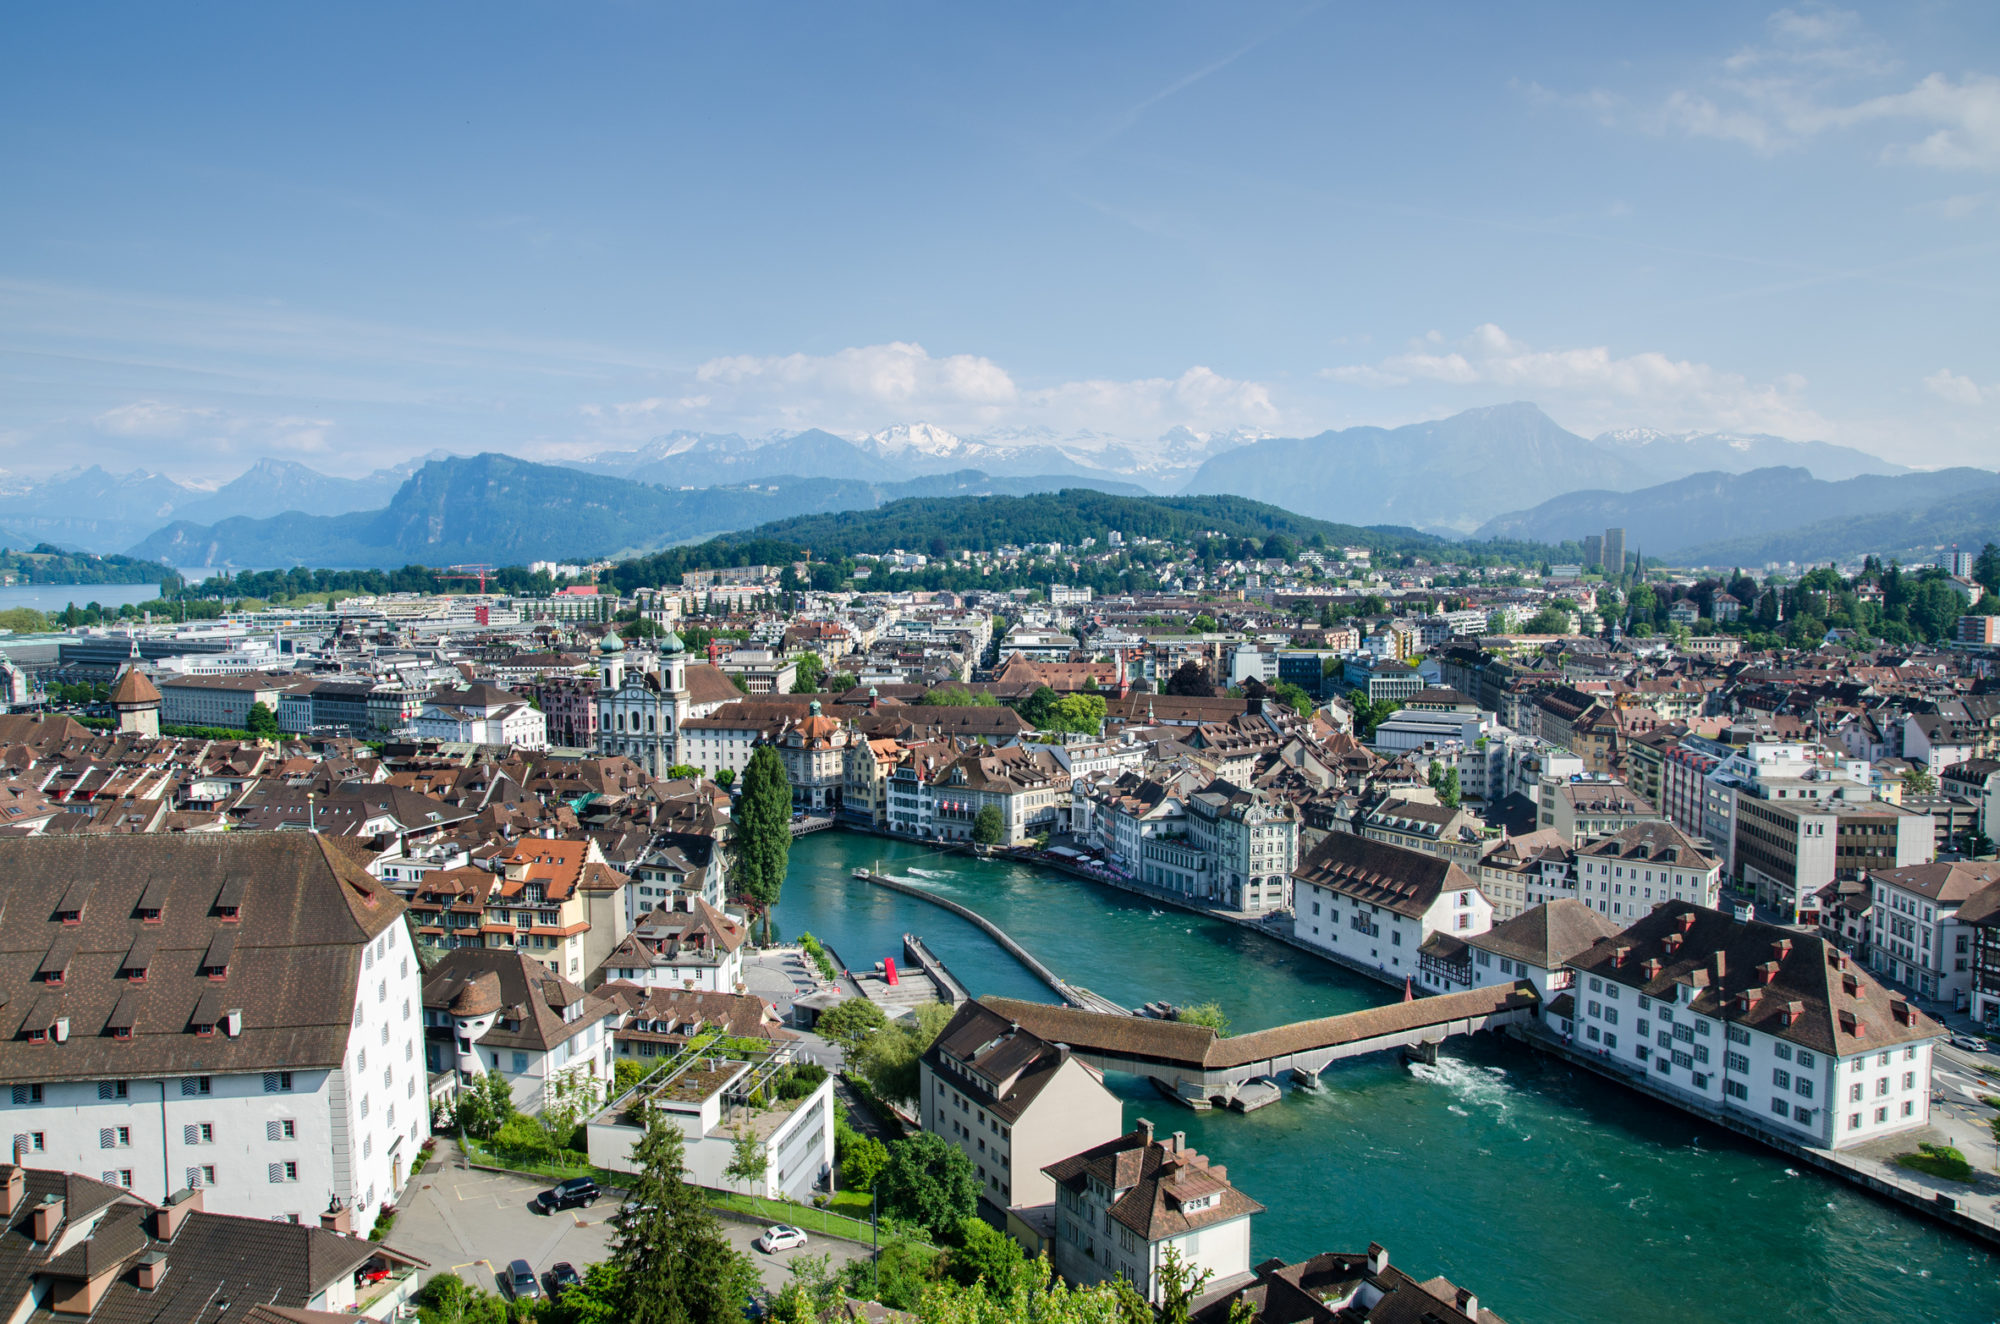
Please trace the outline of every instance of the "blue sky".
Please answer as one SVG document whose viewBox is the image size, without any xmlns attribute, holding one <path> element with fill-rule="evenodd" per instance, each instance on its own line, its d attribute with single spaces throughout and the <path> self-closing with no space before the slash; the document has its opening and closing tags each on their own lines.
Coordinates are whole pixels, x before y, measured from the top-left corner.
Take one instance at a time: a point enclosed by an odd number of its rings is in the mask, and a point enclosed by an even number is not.
<svg viewBox="0 0 2000 1324">
<path fill-rule="evenodd" d="M 216 479 L 267 453 L 334 470 L 394 462 L 433 448 L 573 456 L 681 428 L 752 433 L 817 425 L 852 434 L 922 419 L 967 434 L 1039 429 L 1152 439 L 1170 427 L 1303 433 L 1531 398 L 1569 428 L 1745 429 L 1844 442 L 1911 464 L 2000 462 L 2000 5 L 1938 2 L 1860 9 L 1723 5 L 570 5 L 14 6 L 0 56 L 0 466 L 24 475 L 87 461 Z"/>
</svg>

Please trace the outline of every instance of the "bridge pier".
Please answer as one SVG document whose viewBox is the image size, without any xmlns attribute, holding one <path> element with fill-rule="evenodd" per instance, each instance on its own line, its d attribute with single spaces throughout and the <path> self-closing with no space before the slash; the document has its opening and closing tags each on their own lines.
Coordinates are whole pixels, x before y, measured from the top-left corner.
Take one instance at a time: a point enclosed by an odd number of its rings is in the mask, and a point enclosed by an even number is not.
<svg viewBox="0 0 2000 1324">
<path fill-rule="evenodd" d="M 1300 1092 L 1316 1094 L 1324 1092 L 1325 1087 L 1319 1073 L 1295 1068 L 1289 1072 L 1291 1088 Z"/>
<path fill-rule="evenodd" d="M 1405 1046 L 1403 1053 L 1406 1061 L 1436 1064 L 1438 1057 L 1439 1041 L 1421 1041 Z"/>
<path fill-rule="evenodd" d="M 1151 1082 L 1159 1093 L 1167 1099 L 1195 1111 L 1208 1111 L 1214 1106 L 1205 1084 L 1199 1080 L 1181 1080 L 1171 1083 L 1158 1077 L 1150 1077 Z"/>
</svg>

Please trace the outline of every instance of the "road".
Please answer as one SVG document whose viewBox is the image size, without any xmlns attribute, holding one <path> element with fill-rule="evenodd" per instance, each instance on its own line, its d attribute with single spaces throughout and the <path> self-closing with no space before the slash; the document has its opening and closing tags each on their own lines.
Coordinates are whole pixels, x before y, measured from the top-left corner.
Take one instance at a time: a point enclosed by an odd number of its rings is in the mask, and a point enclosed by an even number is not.
<svg viewBox="0 0 2000 1324">
<path fill-rule="evenodd" d="M 617 1195 L 606 1195 L 594 1206 L 546 1216 L 532 1211 L 531 1201 L 548 1184 L 516 1176 L 460 1168 L 448 1142 L 437 1151 L 447 1162 L 419 1182 L 386 1241 L 393 1248 L 427 1261 L 426 1277 L 449 1271 L 486 1290 L 498 1290 L 494 1273 L 515 1258 L 524 1258 L 542 1275 L 560 1260 L 569 1262 L 580 1271 L 607 1256 L 613 1230 L 607 1220 L 619 1205 Z M 817 1236 L 804 1248 L 771 1256 L 754 1249 L 751 1243 L 762 1227 L 725 1218 L 721 1223 L 732 1245 L 750 1255 L 762 1271 L 765 1286 L 774 1291 L 789 1281 L 789 1264 L 802 1256 L 829 1255 L 836 1272 L 849 1261 L 869 1255 L 868 1247 Z"/>
</svg>

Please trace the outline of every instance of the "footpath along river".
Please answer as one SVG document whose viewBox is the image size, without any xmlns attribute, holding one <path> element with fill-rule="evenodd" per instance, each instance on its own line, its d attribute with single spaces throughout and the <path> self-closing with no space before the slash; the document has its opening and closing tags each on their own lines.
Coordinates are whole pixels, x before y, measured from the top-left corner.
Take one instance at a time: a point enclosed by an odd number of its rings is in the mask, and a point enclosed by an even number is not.
<svg viewBox="0 0 2000 1324">
<path fill-rule="evenodd" d="M 1295 1094 L 1250 1116 L 1181 1110 L 1138 1079 L 1112 1076 L 1129 1124 L 1144 1115 L 1226 1166 L 1233 1182 L 1269 1208 L 1253 1224 L 1253 1261 L 1382 1243 L 1412 1273 L 1450 1276 L 1512 1322 L 1618 1320 L 1975 1324 L 2000 1320 L 2000 1256 L 1830 1178 L 1789 1170 L 1783 1157 L 1520 1047 L 1456 1040 L 1435 1066 L 1404 1066 L 1386 1054 L 1330 1068 L 1322 1095 Z M 1151 906 L 1112 889 L 1019 866 L 933 855 L 916 846 L 830 831 L 797 840 L 776 921 L 785 939 L 811 930 L 857 968 L 900 953 L 901 934 L 919 933 L 974 993 L 1052 1000 L 1052 995 L 976 927 L 936 907 L 851 878 L 858 864 L 932 887 L 990 917 L 1060 975 L 1122 1003 L 1219 1001 L 1238 1032 L 1380 1004 L 1396 993 L 1237 926 Z"/>
</svg>

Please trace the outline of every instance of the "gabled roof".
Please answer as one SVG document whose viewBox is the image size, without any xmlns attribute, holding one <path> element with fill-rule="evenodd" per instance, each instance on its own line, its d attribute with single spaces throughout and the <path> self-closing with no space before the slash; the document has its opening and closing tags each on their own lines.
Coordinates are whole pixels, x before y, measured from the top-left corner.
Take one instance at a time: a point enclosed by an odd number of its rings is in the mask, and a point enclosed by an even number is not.
<svg viewBox="0 0 2000 1324">
<path fill-rule="evenodd" d="M 1107 1217 L 1152 1242 L 1264 1212 L 1264 1206 L 1229 1185 L 1226 1168 L 1211 1165 L 1205 1156 L 1186 1148 L 1178 1135 L 1164 1142 L 1154 1140 L 1150 1122 L 1144 1122 L 1133 1132 L 1042 1168 L 1059 1186 L 1081 1191 L 1093 1180 L 1111 1189 L 1113 1196 Z"/>
<path fill-rule="evenodd" d="M 0 901 L 9 922 L 0 928 L 0 989 L 10 995 L 0 1014 L 0 1075 L 18 1081 L 178 1073 L 198 1058 L 211 1072 L 336 1065 L 344 1059 L 364 944 L 400 920 L 405 905 L 350 858 L 310 833 L 205 833 L 0 839 Z M 216 1008 L 242 1011 L 242 1032 L 196 1037 L 197 1018 Z M 119 976 L 126 958 L 142 936 L 153 942 L 152 966 L 143 985 Z M 43 1014 L 68 1020 L 67 1040 L 31 1043 L 25 1035 Z M 214 978 L 197 968 L 224 932 L 234 937 L 223 974 Z M 122 999 L 133 1019 L 130 1038 L 114 1038 L 106 1029 Z M 39 974 L 51 959 L 66 958 L 60 985 Z M 142 900 L 159 918 L 150 923 L 139 913 Z M 75 889 L 83 879 L 93 884 L 85 895 Z M 70 924 L 57 917 L 66 908 L 75 916 Z"/>
<path fill-rule="evenodd" d="M 1015 1021 L 975 1001 L 963 1004 L 922 1058 L 929 1069 L 1010 1125 L 1019 1121 L 1068 1060 L 1068 1049 L 1044 1040 Z"/>
<path fill-rule="evenodd" d="M 502 1021 L 478 1041 L 483 1046 L 545 1051 L 583 1031 L 589 1025 L 615 1012 L 613 1004 L 559 975 L 525 953 L 499 948 L 451 948 L 426 974 L 423 997 L 425 1008 L 448 1011 L 465 990 L 465 986 L 489 975 L 497 979 Z M 581 1003 L 581 1012 L 565 1020 L 565 1009 Z M 490 997 L 480 993 L 478 1003 L 482 1006 Z"/>
<path fill-rule="evenodd" d="M 1319 886 L 1412 917 L 1421 917 L 1445 891 L 1475 890 L 1476 882 L 1455 864 L 1440 857 L 1362 838 L 1347 832 L 1331 832 L 1293 872 L 1294 880 Z"/>
<path fill-rule="evenodd" d="M 1532 908 L 1486 932 L 1466 937 L 1467 944 L 1546 970 L 1555 970 L 1600 940 L 1617 935 L 1618 928 L 1592 908 L 1575 898 L 1561 898 Z"/>
</svg>

